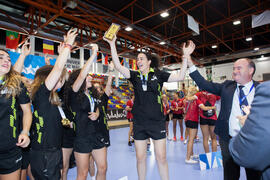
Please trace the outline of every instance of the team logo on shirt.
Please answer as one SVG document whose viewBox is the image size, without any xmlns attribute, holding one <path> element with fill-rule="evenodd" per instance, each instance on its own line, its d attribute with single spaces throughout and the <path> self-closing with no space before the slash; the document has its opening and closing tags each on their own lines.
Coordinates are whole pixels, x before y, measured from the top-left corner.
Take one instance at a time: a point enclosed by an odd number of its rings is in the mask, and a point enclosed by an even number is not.
<svg viewBox="0 0 270 180">
<path fill-rule="evenodd" d="M 161 130 L 160 133 L 166 133 L 166 130 Z"/>
<path fill-rule="evenodd" d="M 2 95 L 7 94 L 11 94 L 11 91 L 7 89 L 9 88 L 6 87 L 0 91 L 1 96 Z"/>
<path fill-rule="evenodd" d="M 22 160 L 22 156 L 14 162 L 17 164 L 20 160 L 21 161 Z"/>
<path fill-rule="evenodd" d="M 151 79 L 151 81 L 157 80 L 157 77 L 154 75 Z"/>
</svg>

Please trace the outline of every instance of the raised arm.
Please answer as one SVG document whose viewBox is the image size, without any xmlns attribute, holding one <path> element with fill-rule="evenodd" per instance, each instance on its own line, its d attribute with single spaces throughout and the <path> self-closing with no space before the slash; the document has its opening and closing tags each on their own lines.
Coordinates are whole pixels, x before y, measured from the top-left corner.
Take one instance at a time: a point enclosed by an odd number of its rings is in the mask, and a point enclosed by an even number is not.
<svg viewBox="0 0 270 180">
<path fill-rule="evenodd" d="M 174 74 L 171 74 L 168 80 L 168 82 L 173 82 L 180 81 L 184 80 L 186 71 L 187 69 L 187 62 L 189 57 L 190 59 L 190 56 L 193 52 L 195 48 L 195 44 L 191 41 L 188 41 L 188 44 L 184 43 L 181 45 L 182 53 L 183 54 L 182 57 L 182 65 L 181 69 L 178 73 Z"/>
<path fill-rule="evenodd" d="M 93 44 L 92 47 L 92 52 L 93 52 L 89 59 L 88 59 L 86 63 L 81 70 L 79 75 L 76 80 L 72 86 L 72 88 L 74 92 L 78 92 L 85 79 L 88 74 L 90 70 L 90 68 L 93 62 L 97 55 L 98 47 L 98 45 L 97 44 Z"/>
<path fill-rule="evenodd" d="M 48 89 L 48 90 L 52 90 L 55 86 L 57 83 L 60 77 L 66 63 L 68 56 L 73 45 L 75 39 L 77 35 L 77 31 L 74 29 L 70 29 L 67 34 L 66 41 L 62 46 L 63 49 L 61 50 L 59 55 L 56 60 L 55 64 L 52 70 L 48 76 L 45 81 L 45 84 Z"/>
<path fill-rule="evenodd" d="M 216 107 L 214 106 L 205 106 L 204 104 L 200 104 L 199 107 L 201 109 L 205 111 L 212 110 L 212 109 L 216 109 Z"/>
<path fill-rule="evenodd" d="M 130 70 L 126 67 L 121 65 L 117 52 L 115 43 L 116 39 L 116 37 L 115 35 L 112 41 L 111 41 L 103 37 L 103 39 L 109 43 L 111 50 L 111 54 L 114 65 L 116 70 L 120 72 L 125 78 L 130 78 Z"/>
<path fill-rule="evenodd" d="M 114 65 L 112 61 L 111 61 L 108 66 L 109 68 L 109 73 L 107 74 L 109 74 L 105 89 L 105 92 L 107 96 L 110 96 L 112 92 L 112 87 L 111 89 L 112 82 L 112 78 L 113 80 L 112 74 L 114 67 Z"/>
<path fill-rule="evenodd" d="M 27 41 L 23 44 L 22 48 L 22 52 L 14 65 L 13 68 L 16 72 L 21 73 L 23 69 L 24 65 L 24 61 L 27 55 L 28 56 L 30 53 L 31 47 L 29 42 Z"/>
</svg>

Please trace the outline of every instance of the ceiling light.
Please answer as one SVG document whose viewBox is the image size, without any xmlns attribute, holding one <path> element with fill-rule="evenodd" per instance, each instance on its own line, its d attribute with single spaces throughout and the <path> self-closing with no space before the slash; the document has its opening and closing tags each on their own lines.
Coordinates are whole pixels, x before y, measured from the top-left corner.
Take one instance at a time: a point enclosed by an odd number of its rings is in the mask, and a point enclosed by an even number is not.
<svg viewBox="0 0 270 180">
<path fill-rule="evenodd" d="M 211 46 L 213 49 L 217 48 L 217 45 L 213 45 Z"/>
<path fill-rule="evenodd" d="M 241 21 L 239 20 L 235 20 L 233 23 L 233 25 L 237 25 L 241 24 Z"/>
<path fill-rule="evenodd" d="M 169 16 L 169 14 L 166 10 L 165 12 L 163 12 L 159 15 L 164 18 Z"/>
<path fill-rule="evenodd" d="M 165 41 L 162 41 L 158 44 L 163 45 L 167 44 L 166 43 Z"/>
<path fill-rule="evenodd" d="M 132 27 L 128 26 L 124 29 L 127 31 L 132 31 L 134 29 Z"/>
<path fill-rule="evenodd" d="M 253 49 L 256 51 L 258 51 L 260 49 L 257 47 Z"/>
<path fill-rule="evenodd" d="M 142 49 L 142 52 L 146 52 L 146 50 L 144 49 Z"/>
<path fill-rule="evenodd" d="M 252 37 L 248 37 L 247 36 L 246 41 L 252 41 Z"/>
</svg>

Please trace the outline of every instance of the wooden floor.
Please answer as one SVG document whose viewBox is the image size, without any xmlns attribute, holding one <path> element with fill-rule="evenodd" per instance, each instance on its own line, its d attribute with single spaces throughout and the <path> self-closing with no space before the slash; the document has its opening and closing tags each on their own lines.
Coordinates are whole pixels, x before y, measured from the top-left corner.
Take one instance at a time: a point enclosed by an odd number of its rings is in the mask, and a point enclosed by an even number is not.
<svg viewBox="0 0 270 180">
<path fill-rule="evenodd" d="M 115 120 L 113 121 L 108 121 L 109 128 L 112 129 L 124 127 L 128 127 L 129 125 L 129 124 L 128 120 Z"/>
</svg>

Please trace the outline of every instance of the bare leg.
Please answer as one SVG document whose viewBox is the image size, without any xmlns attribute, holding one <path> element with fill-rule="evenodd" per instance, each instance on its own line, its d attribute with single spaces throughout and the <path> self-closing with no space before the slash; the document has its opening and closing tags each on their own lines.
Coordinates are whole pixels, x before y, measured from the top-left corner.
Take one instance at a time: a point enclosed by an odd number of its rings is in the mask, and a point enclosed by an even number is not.
<svg viewBox="0 0 270 180">
<path fill-rule="evenodd" d="M 168 163 L 166 157 L 166 138 L 158 140 L 153 140 L 155 153 L 157 162 L 158 163 L 159 173 L 162 180 L 169 180 L 168 165 Z"/>
<path fill-rule="evenodd" d="M 67 174 L 69 169 L 69 165 L 70 157 L 72 153 L 73 148 L 62 148 L 63 158 L 63 163 L 62 176 L 62 180 L 67 180 Z"/>
<path fill-rule="evenodd" d="M 88 170 L 89 164 L 90 153 L 82 153 L 74 152 L 75 157 L 76 161 L 77 169 L 77 178 L 75 179 L 80 180 L 86 180 L 88 174 Z"/>
<path fill-rule="evenodd" d="M 9 174 L 6 174 L 2 175 L 1 173 L 0 178 L 0 180 L 20 180 L 21 169 L 20 169 L 16 170 L 16 171 Z"/>
<path fill-rule="evenodd" d="M 95 150 L 92 151 L 92 155 L 95 162 L 97 166 L 97 171 L 96 180 L 106 180 L 107 164 L 107 149 L 108 148 L 104 147 L 103 148 Z"/>
<path fill-rule="evenodd" d="M 135 140 L 136 157 L 137 161 L 137 165 L 138 179 L 141 180 L 145 180 L 146 178 L 146 156 L 147 144 L 147 140 Z"/>
</svg>

